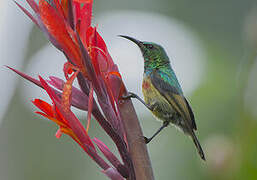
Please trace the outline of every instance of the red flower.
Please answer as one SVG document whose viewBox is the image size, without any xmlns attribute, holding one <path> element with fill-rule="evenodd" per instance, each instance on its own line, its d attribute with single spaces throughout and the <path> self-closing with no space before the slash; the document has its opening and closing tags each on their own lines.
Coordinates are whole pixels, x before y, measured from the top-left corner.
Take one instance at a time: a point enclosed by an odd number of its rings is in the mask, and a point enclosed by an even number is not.
<svg viewBox="0 0 257 180">
<path fill-rule="evenodd" d="M 132 162 L 129 156 L 126 143 L 124 136 L 123 126 L 117 104 L 120 96 L 124 93 L 125 89 L 117 66 L 113 61 L 108 51 L 104 41 L 95 28 L 91 26 L 93 0 L 54 0 L 50 1 L 44 0 L 39 0 L 38 4 L 33 0 L 26 0 L 35 13 L 33 15 L 17 3 L 16 3 L 47 36 L 54 46 L 64 53 L 67 59 L 63 69 L 66 78 L 66 82 L 56 77 L 50 77 L 50 80 L 46 81 L 39 76 L 39 81 L 12 68 L 8 67 L 26 79 L 46 90 L 52 101 L 52 105 L 38 99 L 33 100 L 33 104 L 39 108 L 42 112 L 37 113 L 55 122 L 59 127 L 55 137 L 60 138 L 63 133 L 68 135 L 77 142 L 92 159 L 102 168 L 104 173 L 111 179 L 123 179 L 122 177 L 134 176 L 134 172 Z M 123 163 L 121 163 L 111 151 L 98 138 L 93 141 L 111 164 L 106 163 L 99 155 L 91 139 L 88 134 L 89 122 L 91 118 L 91 113 L 101 126 L 112 139 L 115 143 L 120 153 Z M 86 130 L 79 120 L 71 110 L 71 106 L 79 108 L 88 112 L 88 125 Z M 76 88 L 72 86 L 73 81 L 77 78 L 81 89 Z M 99 104 L 104 115 L 103 116 L 93 96 L 93 92 L 95 92 Z"/>
</svg>

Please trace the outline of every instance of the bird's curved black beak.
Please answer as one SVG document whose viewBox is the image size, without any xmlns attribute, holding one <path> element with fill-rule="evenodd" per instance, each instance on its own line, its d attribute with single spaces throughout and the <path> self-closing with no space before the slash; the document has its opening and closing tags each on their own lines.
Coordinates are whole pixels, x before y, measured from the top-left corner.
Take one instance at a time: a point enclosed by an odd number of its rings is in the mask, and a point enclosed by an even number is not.
<svg viewBox="0 0 257 180">
<path fill-rule="evenodd" d="M 142 48 L 143 46 L 143 42 L 131 37 L 124 35 L 118 35 L 118 36 L 129 40 L 133 42 L 139 46 L 139 48 Z"/>
</svg>

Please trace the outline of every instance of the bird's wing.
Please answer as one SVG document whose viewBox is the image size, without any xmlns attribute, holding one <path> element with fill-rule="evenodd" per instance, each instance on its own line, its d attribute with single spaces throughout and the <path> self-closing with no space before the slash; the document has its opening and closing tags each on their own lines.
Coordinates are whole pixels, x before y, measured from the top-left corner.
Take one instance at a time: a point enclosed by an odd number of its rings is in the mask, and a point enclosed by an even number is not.
<svg viewBox="0 0 257 180">
<path fill-rule="evenodd" d="M 165 97 L 165 98 L 171 105 L 177 113 L 181 115 L 181 116 L 187 123 L 191 128 L 195 130 L 197 129 L 195 121 L 194 115 L 190 106 L 186 99 L 183 95 L 179 85 L 177 85 L 178 82 L 175 76 L 173 77 L 169 76 L 168 74 L 158 70 L 154 70 L 150 75 L 151 81 L 155 88 L 159 91 L 161 95 Z"/>
</svg>

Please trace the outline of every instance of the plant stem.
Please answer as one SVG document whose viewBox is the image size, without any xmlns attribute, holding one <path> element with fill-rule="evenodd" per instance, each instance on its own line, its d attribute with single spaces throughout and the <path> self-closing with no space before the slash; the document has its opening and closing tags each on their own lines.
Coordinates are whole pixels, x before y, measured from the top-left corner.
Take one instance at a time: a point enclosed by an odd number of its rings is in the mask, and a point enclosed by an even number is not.
<svg viewBox="0 0 257 180">
<path fill-rule="evenodd" d="M 129 151 L 133 164 L 135 172 L 136 178 L 136 180 L 154 180 L 154 177 L 150 159 L 149 156 L 142 131 L 134 108 L 132 103 L 131 100 L 120 100 L 118 107 L 121 115 L 121 119 L 123 120 L 124 129 L 126 134 L 127 142 Z"/>
</svg>

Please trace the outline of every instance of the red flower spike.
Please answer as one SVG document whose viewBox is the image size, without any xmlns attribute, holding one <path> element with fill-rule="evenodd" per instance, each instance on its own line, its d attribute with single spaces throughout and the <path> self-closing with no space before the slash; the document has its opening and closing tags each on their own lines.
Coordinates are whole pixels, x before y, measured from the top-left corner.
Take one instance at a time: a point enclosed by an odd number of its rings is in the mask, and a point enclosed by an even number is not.
<svg viewBox="0 0 257 180">
<path fill-rule="evenodd" d="M 95 28 L 91 26 L 93 0 L 39 0 L 38 4 L 33 0 L 26 0 L 35 13 L 35 15 L 30 13 L 18 4 L 19 8 L 32 19 L 47 36 L 54 46 L 63 52 L 68 61 L 65 65 L 63 69 L 67 82 L 55 77 L 51 77 L 47 82 L 39 76 L 40 81 L 11 68 L 16 73 L 46 90 L 52 101 L 53 106 L 39 99 L 34 100 L 33 104 L 39 108 L 43 112 L 35 112 L 55 122 L 59 127 L 55 137 L 60 138 L 63 133 L 68 135 L 78 143 L 85 151 L 104 171 L 103 171 L 109 178 L 118 180 L 129 177 L 133 179 L 134 175 L 133 164 L 129 156 L 129 152 L 125 143 L 123 126 L 117 106 L 118 100 L 125 89 L 123 82 L 117 67 L 114 63 L 107 49 L 105 42 Z M 124 166 L 111 152 L 102 142 L 96 139 L 95 143 L 115 168 L 109 166 L 97 153 L 95 147 L 87 133 L 89 128 L 91 113 L 115 143 L 120 153 Z M 88 118 L 87 129 L 85 129 L 79 120 L 70 109 L 71 105 L 84 110 L 88 110 Z M 80 90 L 72 86 L 75 77 L 79 80 Z M 104 115 L 101 112 L 94 99 L 93 92 L 96 93 L 98 102 Z"/>
</svg>

